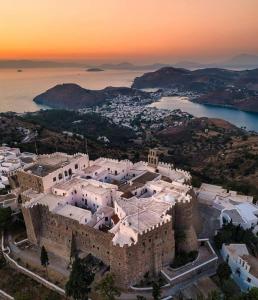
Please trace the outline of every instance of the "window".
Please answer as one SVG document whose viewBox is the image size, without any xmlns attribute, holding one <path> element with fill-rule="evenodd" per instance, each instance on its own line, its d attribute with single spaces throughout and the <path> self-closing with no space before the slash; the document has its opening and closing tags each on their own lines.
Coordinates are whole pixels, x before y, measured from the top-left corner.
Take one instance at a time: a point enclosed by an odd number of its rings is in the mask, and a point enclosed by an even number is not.
<svg viewBox="0 0 258 300">
<path fill-rule="evenodd" d="M 65 176 L 68 176 L 68 172 L 66 171 L 64 172 Z"/>
<path fill-rule="evenodd" d="M 63 176 L 62 175 L 60 172 L 58 176 L 59 180 L 61 180 Z"/>
<path fill-rule="evenodd" d="M 72 174 L 72 170 L 71 167 L 68 171 L 69 176 L 73 175 Z"/>
<path fill-rule="evenodd" d="M 54 177 L 53 180 L 53 182 L 56 182 L 56 177 Z"/>
<path fill-rule="evenodd" d="M 75 169 L 78 169 L 78 164 L 75 164 Z"/>
<path fill-rule="evenodd" d="M 105 217 L 105 221 L 108 221 L 108 217 Z"/>
<path fill-rule="evenodd" d="M 251 278 L 248 277 L 247 280 L 248 284 L 249 283 L 251 282 Z"/>
</svg>

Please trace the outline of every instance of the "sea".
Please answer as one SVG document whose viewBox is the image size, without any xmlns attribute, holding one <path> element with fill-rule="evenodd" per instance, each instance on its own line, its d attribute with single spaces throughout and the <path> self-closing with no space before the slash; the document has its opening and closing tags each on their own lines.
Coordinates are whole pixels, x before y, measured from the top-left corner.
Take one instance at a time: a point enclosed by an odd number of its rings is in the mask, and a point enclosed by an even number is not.
<svg viewBox="0 0 258 300">
<path fill-rule="evenodd" d="M 33 102 L 33 98 L 48 89 L 58 84 L 67 83 L 75 83 L 85 88 L 92 89 L 101 89 L 110 86 L 123 86 L 130 87 L 135 77 L 139 76 L 148 71 L 116 70 L 107 70 L 100 72 L 88 72 L 84 69 L 66 68 L 44 68 L 42 69 L 25 69 L 19 72 L 15 69 L 0 69 L 0 112 L 6 112 L 11 111 L 19 113 L 36 111 L 45 107 L 37 105 Z M 160 101 L 150 104 L 154 107 L 166 109 L 180 109 L 197 117 L 204 117 L 221 118 L 228 121 L 237 126 L 246 128 L 248 130 L 258 131 L 258 114 L 254 113 L 244 112 L 228 108 L 208 105 L 202 105 L 190 102 L 187 97 L 164 97 Z"/>
</svg>

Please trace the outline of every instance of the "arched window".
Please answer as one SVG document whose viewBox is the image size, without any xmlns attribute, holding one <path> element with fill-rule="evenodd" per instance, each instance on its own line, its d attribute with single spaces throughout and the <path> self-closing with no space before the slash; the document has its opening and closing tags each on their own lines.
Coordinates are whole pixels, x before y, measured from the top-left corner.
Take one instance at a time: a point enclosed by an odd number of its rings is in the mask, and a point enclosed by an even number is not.
<svg viewBox="0 0 258 300">
<path fill-rule="evenodd" d="M 63 176 L 60 172 L 58 176 L 58 177 L 60 181 L 63 177 Z"/>
<path fill-rule="evenodd" d="M 75 164 L 75 169 L 78 169 L 78 164 Z"/>
<path fill-rule="evenodd" d="M 71 167 L 68 171 L 69 176 L 73 175 L 72 174 L 72 170 Z"/>
<path fill-rule="evenodd" d="M 65 170 L 64 174 L 65 172 L 65 176 L 68 176 L 68 172 Z"/>
</svg>

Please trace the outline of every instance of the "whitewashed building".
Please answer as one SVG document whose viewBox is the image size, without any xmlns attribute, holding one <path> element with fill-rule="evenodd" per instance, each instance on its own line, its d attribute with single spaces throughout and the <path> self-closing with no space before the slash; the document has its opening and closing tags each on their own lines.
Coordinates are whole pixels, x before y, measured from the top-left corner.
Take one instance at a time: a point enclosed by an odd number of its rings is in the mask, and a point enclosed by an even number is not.
<svg viewBox="0 0 258 300">
<path fill-rule="evenodd" d="M 258 287 L 258 259 L 250 254 L 245 244 L 228 244 L 230 245 L 223 244 L 221 252 L 223 258 L 225 262 L 227 262 L 232 272 L 231 277 L 235 281 L 242 291 L 247 291 L 254 287 Z"/>
</svg>

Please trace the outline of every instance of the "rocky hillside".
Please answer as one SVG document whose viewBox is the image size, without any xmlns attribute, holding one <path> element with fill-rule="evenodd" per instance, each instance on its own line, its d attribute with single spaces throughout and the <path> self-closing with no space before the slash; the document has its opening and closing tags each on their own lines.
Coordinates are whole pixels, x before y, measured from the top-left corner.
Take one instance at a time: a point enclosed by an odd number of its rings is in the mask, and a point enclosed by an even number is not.
<svg viewBox="0 0 258 300">
<path fill-rule="evenodd" d="M 154 72 L 145 73 L 143 76 L 135 78 L 132 87 L 141 89 L 144 88 L 176 89 L 180 92 L 190 91 L 200 96 L 191 100 L 203 104 L 207 104 L 231 106 L 237 109 L 249 111 L 258 112 L 258 69 L 251 70 L 237 71 L 215 68 L 200 69 L 192 71 L 180 68 L 166 67 Z"/>
<path fill-rule="evenodd" d="M 145 99 L 149 97 L 149 93 L 130 88 L 124 87 L 108 87 L 104 89 L 100 90 L 91 90 L 83 88 L 76 84 L 72 84 L 68 83 L 69 84 L 56 85 L 56 86 L 37 96 L 33 100 L 35 103 L 53 108 L 68 109 L 77 109 L 99 105 L 108 100 L 115 97 L 119 96 L 127 96 L 132 97 L 132 100 L 138 100 Z"/>
</svg>

